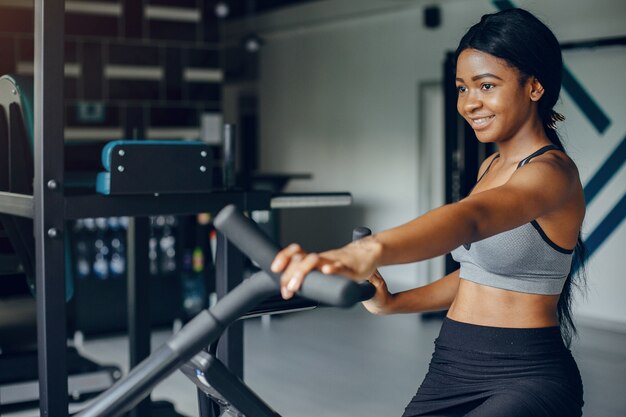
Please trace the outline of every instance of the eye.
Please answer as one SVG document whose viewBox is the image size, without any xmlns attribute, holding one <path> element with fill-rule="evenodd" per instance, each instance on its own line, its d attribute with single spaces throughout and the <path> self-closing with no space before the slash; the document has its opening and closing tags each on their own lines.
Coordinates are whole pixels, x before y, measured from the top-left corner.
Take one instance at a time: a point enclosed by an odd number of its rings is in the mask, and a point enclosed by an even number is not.
<svg viewBox="0 0 626 417">
<path fill-rule="evenodd" d="M 464 86 L 457 86 L 456 89 L 457 89 L 457 93 L 459 94 L 463 93 L 467 91 L 467 88 Z"/>
<path fill-rule="evenodd" d="M 493 84 L 489 83 L 483 83 L 481 86 L 482 89 L 485 90 L 490 90 L 494 88 L 495 86 Z"/>
</svg>

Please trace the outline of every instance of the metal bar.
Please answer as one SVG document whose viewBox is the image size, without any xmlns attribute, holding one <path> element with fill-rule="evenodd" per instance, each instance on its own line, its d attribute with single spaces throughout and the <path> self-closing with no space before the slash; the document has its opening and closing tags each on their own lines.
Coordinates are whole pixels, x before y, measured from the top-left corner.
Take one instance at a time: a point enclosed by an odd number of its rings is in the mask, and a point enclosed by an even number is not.
<svg viewBox="0 0 626 417">
<path fill-rule="evenodd" d="M 33 196 L 27 195 L 4 192 L 0 192 L 0 213 L 9 214 L 21 217 L 30 218 L 34 218 L 34 211 Z"/>
<path fill-rule="evenodd" d="M 236 128 L 233 124 L 225 124 L 223 128 L 223 159 L 222 182 L 223 187 L 228 190 L 233 189 L 236 184 L 235 170 L 236 168 L 236 143 L 237 139 Z"/>
<path fill-rule="evenodd" d="M 323 207 L 331 207 L 348 206 L 352 204 L 352 197 L 350 193 L 330 193 L 326 194 L 319 194 L 283 195 L 279 195 L 272 197 L 270 204 L 272 209 L 302 208 Z"/>
<path fill-rule="evenodd" d="M 68 392 L 66 346 L 66 320 L 63 229 L 63 196 L 61 191 L 64 177 L 63 131 L 64 57 L 64 0 L 34 0 L 34 160 L 35 164 L 34 181 L 34 225 L 36 264 L 37 315 L 40 416 L 68 416 Z"/>
<path fill-rule="evenodd" d="M 289 208 L 323 207 L 346 206 L 352 204 L 352 197 L 350 193 L 318 193 L 274 195 L 268 191 L 230 192 L 218 191 L 204 194 L 139 195 L 109 196 L 92 194 L 86 195 L 65 196 L 65 219 L 77 219 L 89 217 L 136 216 L 162 215 L 169 214 L 175 215 L 192 214 L 200 212 L 216 212 L 228 204 L 234 204 L 243 207 L 246 211 Z"/>
<path fill-rule="evenodd" d="M 242 253 L 230 243 L 222 233 L 218 232 L 217 237 L 216 262 L 216 291 L 219 299 L 221 299 L 243 281 L 243 265 L 244 259 Z M 243 322 L 239 321 L 230 325 L 220 339 L 217 351 L 217 356 L 230 370 L 235 375 L 243 379 Z M 209 416 L 214 417 L 213 408 L 209 405 L 211 400 L 206 396 L 199 396 L 199 406 L 204 412 L 209 411 Z"/>
<path fill-rule="evenodd" d="M 111 196 L 88 194 L 90 195 L 69 195 L 65 197 L 65 219 L 75 219 L 92 217 L 134 216 L 138 217 L 163 214 L 195 214 L 199 212 L 216 212 L 228 204 L 235 204 L 249 210 L 261 210 L 268 209 L 270 205 L 271 193 L 266 191 L 240 192 L 236 191 L 228 192 L 218 191 L 204 194 L 162 194 L 158 196 L 148 195 L 137 195 Z"/>
<path fill-rule="evenodd" d="M 218 231 L 217 238 L 216 269 L 216 290 L 218 299 L 222 298 L 240 284 L 243 280 L 243 268 L 244 258 L 242 253 L 233 245 Z M 220 340 L 217 352 L 218 357 L 238 377 L 243 378 L 243 323 L 237 322 L 231 325 Z"/>
<path fill-rule="evenodd" d="M 129 352 L 130 364 L 129 369 L 133 368 L 150 355 L 150 303 L 148 255 L 149 239 L 149 218 L 144 217 L 130 219 L 127 232 L 128 262 L 128 292 L 127 297 L 128 315 Z M 136 406 L 131 413 L 131 417 L 150 417 L 150 398 L 149 396 Z"/>
</svg>

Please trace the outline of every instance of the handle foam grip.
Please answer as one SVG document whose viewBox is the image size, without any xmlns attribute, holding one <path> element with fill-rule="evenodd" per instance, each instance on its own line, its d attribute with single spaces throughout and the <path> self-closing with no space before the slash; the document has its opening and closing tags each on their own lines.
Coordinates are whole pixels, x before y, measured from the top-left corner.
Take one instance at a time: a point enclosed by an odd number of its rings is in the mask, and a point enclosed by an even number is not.
<svg viewBox="0 0 626 417">
<path fill-rule="evenodd" d="M 372 233 L 371 229 L 363 226 L 360 226 L 353 229 L 352 240 L 355 241 L 371 235 Z M 372 294 L 368 297 L 363 299 L 360 301 L 365 301 L 373 297 L 376 291 L 376 288 L 369 281 L 365 281 L 359 284 L 364 287 L 363 291 Z M 367 287 L 367 289 L 364 288 Z"/>
<path fill-rule="evenodd" d="M 352 238 L 353 241 L 355 241 L 363 238 L 372 234 L 372 232 L 369 228 L 361 226 L 353 229 Z"/>
<path fill-rule="evenodd" d="M 258 228 L 254 222 L 246 217 L 233 205 L 229 205 L 220 211 L 214 221 L 215 227 L 246 255 L 255 262 L 279 284 L 281 275 L 271 272 L 270 266 L 279 250 L 278 246 L 274 243 Z M 349 307 L 361 301 L 369 299 L 374 295 L 375 289 L 368 283 L 361 284 L 339 276 L 325 275 L 317 271 L 313 271 L 307 275 L 298 294 L 328 305 L 339 307 Z"/>
</svg>

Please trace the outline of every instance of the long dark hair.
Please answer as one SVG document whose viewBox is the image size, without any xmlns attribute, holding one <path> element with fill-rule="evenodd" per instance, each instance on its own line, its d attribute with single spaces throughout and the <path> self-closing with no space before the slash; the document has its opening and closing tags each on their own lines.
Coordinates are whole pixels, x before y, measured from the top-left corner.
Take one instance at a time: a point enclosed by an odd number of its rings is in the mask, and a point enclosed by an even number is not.
<svg viewBox="0 0 626 417">
<path fill-rule="evenodd" d="M 538 112 L 543 124 L 546 135 L 557 148 L 566 152 L 556 130 L 556 122 L 564 120 L 563 116 L 553 110 L 560 94 L 563 65 L 561 49 L 557 39 L 550 29 L 531 13 L 522 9 L 514 8 L 504 10 L 497 13 L 484 15 L 478 23 L 471 27 L 461 40 L 456 52 L 457 59 L 464 49 L 473 49 L 487 53 L 503 60 L 520 72 L 522 83 L 532 76 L 536 77 L 544 88 L 544 93 L 538 104 Z M 574 287 L 584 288 L 586 280 L 584 269 L 585 255 L 585 247 L 579 233 L 571 270 L 566 280 L 557 305 L 557 312 L 564 341 L 568 347 L 577 331 L 572 315 L 572 291 Z"/>
</svg>

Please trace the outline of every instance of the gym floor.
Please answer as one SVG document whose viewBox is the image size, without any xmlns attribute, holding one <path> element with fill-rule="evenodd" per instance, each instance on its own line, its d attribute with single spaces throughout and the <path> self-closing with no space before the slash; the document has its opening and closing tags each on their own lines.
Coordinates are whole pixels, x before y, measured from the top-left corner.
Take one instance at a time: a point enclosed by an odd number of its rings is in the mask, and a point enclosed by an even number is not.
<svg viewBox="0 0 626 417">
<path fill-rule="evenodd" d="M 427 369 L 441 321 L 437 319 L 423 320 L 417 315 L 403 315 L 384 317 L 373 316 L 359 306 L 349 310 L 321 309 L 279 317 L 247 320 L 245 324 L 245 380 L 257 393 L 281 415 L 299 417 L 363 417 L 400 416 L 409 400 L 414 394 Z M 574 342 L 572 349 L 582 374 L 585 391 L 584 415 L 594 417 L 614 417 L 626 415 L 626 397 L 623 390 L 626 385 L 626 334 L 581 326 L 579 339 Z M 190 417 L 198 415 L 195 386 L 181 373 L 176 372 L 154 390 L 152 399 L 167 399 L 173 402 L 179 412 Z M 82 348 L 85 354 L 103 363 L 115 363 L 127 370 L 128 344 L 125 337 L 111 338 L 85 341 Z M 169 331 L 160 331 L 153 334 L 153 347 L 160 345 L 169 337 Z"/>
</svg>

